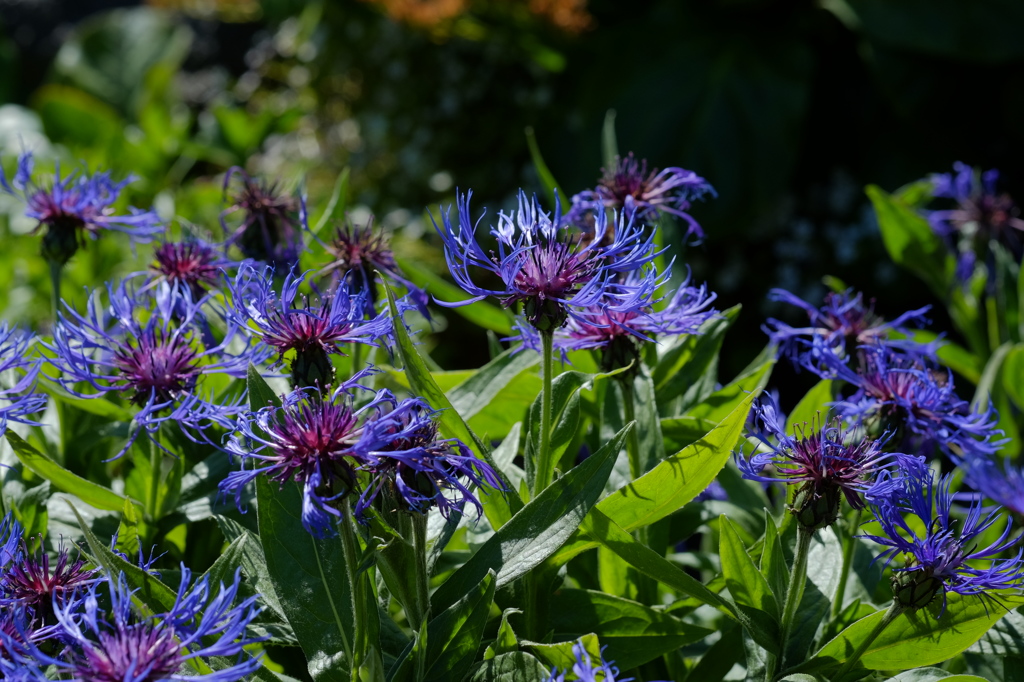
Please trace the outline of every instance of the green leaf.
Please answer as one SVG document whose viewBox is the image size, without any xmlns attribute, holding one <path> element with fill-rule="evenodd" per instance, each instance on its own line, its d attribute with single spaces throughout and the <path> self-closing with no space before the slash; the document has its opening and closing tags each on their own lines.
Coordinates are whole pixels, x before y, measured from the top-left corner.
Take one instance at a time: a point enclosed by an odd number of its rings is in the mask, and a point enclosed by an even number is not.
<svg viewBox="0 0 1024 682">
<path fill-rule="evenodd" d="M 429 369 L 419 355 L 399 314 L 394 294 L 386 282 L 385 287 L 392 316 L 396 343 L 412 392 L 427 402 L 433 409 L 441 411 L 438 418 L 440 429 L 444 435 L 458 439 L 471 448 L 475 453 L 498 471 L 505 489 L 503 493 L 491 491 L 481 498 L 485 514 L 493 528 L 497 529 L 507 522 L 522 505 L 521 499 L 495 465 L 487 447 L 472 432 L 444 393 L 433 380 Z"/>
<path fill-rule="evenodd" d="M 247 371 L 247 382 L 248 398 L 251 411 L 255 412 L 265 407 L 270 406 L 281 407 L 282 404 L 280 398 L 266 382 L 260 374 L 257 368 L 250 362 Z"/>
<path fill-rule="evenodd" d="M 744 654 L 742 631 L 741 627 L 734 625 L 730 627 L 723 625 L 721 637 L 710 647 L 698 661 L 695 667 L 691 669 L 687 679 L 696 682 L 720 682 L 729 672 L 735 663 L 739 663 L 743 660 Z"/>
<path fill-rule="evenodd" d="M 433 619 L 428 624 L 426 681 L 441 681 L 460 682 L 471 667 L 479 646 L 495 591 L 496 579 L 495 573 L 491 571 L 475 586 L 471 592 Z"/>
<path fill-rule="evenodd" d="M 901 615 L 883 631 L 867 649 L 854 670 L 902 670 L 935 664 L 956 656 L 980 639 L 986 631 L 1006 615 L 1006 611 L 991 600 L 948 592 L 945 612 L 942 613 L 942 600 L 938 599 L 926 608 Z M 795 667 L 791 672 L 805 672 L 829 675 L 837 670 L 883 617 L 883 612 L 879 611 L 855 623 L 829 642 L 811 659 Z M 991 593 L 1010 608 L 1024 604 L 1024 597 L 1011 591 Z"/>
<path fill-rule="evenodd" d="M 566 670 L 571 670 L 576 661 L 573 649 L 577 642 L 581 643 L 593 661 L 600 660 L 601 656 L 601 643 L 596 635 L 589 633 L 580 637 L 576 640 L 551 644 L 532 642 L 523 642 L 544 664 Z"/>
<path fill-rule="evenodd" d="M 1007 614 L 991 628 L 975 643 L 967 650 L 974 653 L 996 656 L 1018 655 L 1024 654 L 1024 617 L 1018 609 Z"/>
<path fill-rule="evenodd" d="M 937 682 L 941 680 L 948 682 L 987 682 L 984 678 L 971 675 L 956 675 L 940 668 L 930 667 L 906 671 L 889 679 L 889 682 Z"/>
<path fill-rule="evenodd" d="M 730 592 L 738 608 L 747 619 L 741 619 L 750 634 L 757 642 L 770 651 L 778 653 L 778 628 L 779 610 L 778 603 L 765 578 L 751 560 L 746 548 L 729 519 L 722 515 L 720 519 L 720 556 L 723 574 Z"/>
<path fill-rule="evenodd" d="M 46 377 L 40 377 L 39 382 L 45 386 L 47 393 L 59 401 L 88 413 L 115 421 L 130 422 L 134 415 L 128 410 L 100 396 L 93 398 L 82 398 L 69 393 L 58 383 Z"/>
<path fill-rule="evenodd" d="M 425 266 L 413 260 L 396 256 L 395 261 L 402 272 L 416 285 L 427 290 L 438 300 L 449 303 L 465 300 L 469 297 L 465 291 L 441 277 Z M 448 309 L 478 326 L 505 336 L 513 334 L 513 316 L 507 311 L 484 301 L 480 301 L 467 305 Z"/>
<path fill-rule="evenodd" d="M 596 453 L 555 481 L 525 506 L 507 523 L 503 526 L 461 567 L 450 576 L 434 593 L 431 601 L 435 611 L 446 608 L 462 596 L 468 588 L 477 585 L 491 569 L 497 573 L 497 586 L 501 587 L 523 575 L 553 554 L 577 528 L 600 496 L 629 427 L 626 427 Z"/>
<path fill-rule="evenodd" d="M 947 338 L 943 338 L 939 346 L 936 354 L 941 363 L 959 374 L 972 383 L 977 384 L 980 379 L 983 364 L 981 360 L 965 348 L 951 341 Z M 929 330 L 913 330 L 909 337 L 917 343 L 926 344 L 935 341 L 939 338 L 939 334 Z M 894 337 L 901 336 L 894 333 Z"/>
<path fill-rule="evenodd" d="M 81 477 L 69 471 L 36 449 L 11 430 L 7 430 L 5 435 L 17 457 L 26 468 L 48 481 L 58 489 L 74 495 L 86 503 L 98 509 L 119 512 L 124 508 L 126 498 L 102 486 Z"/>
<path fill-rule="evenodd" d="M 615 128 L 616 112 L 614 109 L 608 109 L 605 115 L 602 132 L 602 156 L 605 169 L 611 172 L 615 167 L 619 155 Z"/>
<path fill-rule="evenodd" d="M 690 409 L 682 416 L 686 418 L 696 418 L 716 424 L 728 415 L 743 399 L 749 392 L 760 392 L 767 383 L 776 361 L 774 352 L 753 369 L 743 373 L 732 382 L 718 390 Z"/>
<path fill-rule="evenodd" d="M 495 658 L 480 663 L 473 669 L 467 678 L 467 682 L 538 682 L 547 679 L 551 670 L 545 666 L 535 657 L 529 654 L 521 652 L 498 654 Z"/>
<path fill-rule="evenodd" d="M 765 532 L 762 553 L 760 563 L 760 572 L 765 578 L 769 587 L 778 600 L 784 600 L 787 591 L 790 572 L 785 560 L 777 526 L 769 511 L 765 508 Z"/>
<path fill-rule="evenodd" d="M 458 385 L 446 392 L 455 410 L 471 425 L 475 432 L 486 434 L 491 438 L 503 438 L 514 423 L 521 421 L 530 405 L 541 390 L 541 381 L 537 372 L 532 369 L 539 363 L 539 354 L 531 352 L 514 352 L 509 350 L 502 353 Z"/>
<path fill-rule="evenodd" d="M 1003 362 L 1001 375 L 1002 387 L 1010 398 L 1019 409 L 1024 410 L 1024 344 L 1016 344 L 1007 354 Z"/>
<path fill-rule="evenodd" d="M 215 519 L 225 537 L 231 543 L 241 537 L 245 537 L 247 541 L 242 545 L 242 551 L 240 562 L 243 573 L 261 596 L 261 600 L 282 620 L 287 620 L 284 610 L 281 605 L 268 569 L 266 559 L 259 537 L 234 520 L 223 516 L 216 516 Z"/>
<path fill-rule="evenodd" d="M 337 179 L 327 206 L 322 214 L 318 219 L 311 230 L 311 235 L 318 235 L 331 220 L 344 220 L 348 202 L 348 196 L 350 173 L 349 167 L 345 167 L 339 175 Z"/>
<path fill-rule="evenodd" d="M 592 632 L 597 635 L 602 645 L 606 647 L 605 660 L 614 660 L 620 669 L 627 670 L 644 664 L 680 647 L 699 641 L 714 631 L 684 622 L 672 616 L 630 600 L 595 591 L 572 589 L 561 589 L 551 598 L 551 626 L 554 630 L 556 639 L 574 639 L 580 635 Z"/>
<path fill-rule="evenodd" d="M 704 323 L 698 334 L 686 335 L 679 344 L 665 352 L 654 367 L 652 374 L 658 404 L 663 405 L 680 396 L 684 396 L 683 401 L 686 405 L 696 404 L 713 392 L 716 379 L 718 357 L 725 334 L 738 316 L 742 306 L 736 305 Z"/>
<path fill-rule="evenodd" d="M 551 202 L 551 207 L 552 211 L 556 202 L 556 197 L 568 197 L 560 188 L 558 184 L 543 158 L 532 127 L 527 127 L 525 131 L 528 147 L 535 170 L 541 183 L 547 191 Z"/>
<path fill-rule="evenodd" d="M 894 262 L 913 272 L 925 282 L 940 299 L 946 300 L 948 286 L 954 265 L 945 245 L 923 216 L 899 199 L 887 194 L 877 186 L 869 185 L 866 192 L 874 206 L 885 246 Z"/>
<path fill-rule="evenodd" d="M 240 535 L 230 542 L 229 546 L 223 550 L 205 574 L 211 587 L 223 583 L 233 581 L 233 575 L 235 571 L 241 568 L 246 545 L 249 541 L 248 535 Z"/>
<path fill-rule="evenodd" d="M 74 506 L 68 503 L 85 537 L 90 557 L 98 566 L 102 566 L 108 574 L 115 576 L 123 572 L 130 587 L 136 589 L 134 596 L 153 613 L 165 613 L 173 610 L 176 600 L 176 592 L 143 569 L 113 553 L 105 544 L 97 538 Z"/>
<path fill-rule="evenodd" d="M 811 388 L 797 404 L 788 417 L 786 423 L 786 432 L 792 435 L 794 426 L 806 423 L 810 424 L 819 419 L 819 414 L 824 417 L 830 408 L 828 404 L 833 400 L 833 392 L 834 388 L 832 380 L 825 379 L 820 381 Z"/>
<path fill-rule="evenodd" d="M 281 606 L 306 657 L 310 674 L 316 682 L 349 682 L 349 654 L 354 637 L 353 627 L 352 600 L 341 544 L 336 538 L 316 539 L 308 533 L 301 523 L 302 496 L 298 485 L 288 484 L 279 489 L 263 475 L 256 479 L 259 529 L 268 573 Z"/>
</svg>

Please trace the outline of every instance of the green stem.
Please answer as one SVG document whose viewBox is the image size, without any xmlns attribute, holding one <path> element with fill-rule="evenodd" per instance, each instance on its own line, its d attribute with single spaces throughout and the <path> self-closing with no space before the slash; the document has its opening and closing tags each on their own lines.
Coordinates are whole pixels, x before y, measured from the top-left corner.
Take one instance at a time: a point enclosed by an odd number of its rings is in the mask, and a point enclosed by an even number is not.
<svg viewBox="0 0 1024 682">
<path fill-rule="evenodd" d="M 359 545 L 352 522 L 350 503 L 346 495 L 342 503 L 341 516 L 338 526 L 345 558 L 346 570 L 353 603 L 353 624 L 354 638 L 352 658 L 350 662 L 351 682 L 360 682 L 360 670 L 366 654 L 367 639 L 363 619 L 366 612 L 365 593 L 361 581 L 365 574 L 360 574 L 358 568 L 360 561 Z"/>
<path fill-rule="evenodd" d="M 362 362 L 362 356 L 363 348 L 361 343 L 352 343 L 351 362 L 351 375 L 353 376 L 360 371 Z"/>
<path fill-rule="evenodd" d="M 782 616 L 779 655 L 769 654 L 766 664 L 765 682 L 773 682 L 780 662 L 784 662 L 785 653 L 795 614 L 803 595 L 806 582 L 807 562 L 810 543 L 814 532 L 801 526 L 798 530 L 798 537 L 793 566 L 791 571 L 786 594 L 786 599 Z"/>
<path fill-rule="evenodd" d="M 62 265 L 53 260 L 49 260 L 49 267 L 51 282 L 51 300 L 54 324 L 56 324 L 61 303 L 61 285 Z"/>
<path fill-rule="evenodd" d="M 159 494 L 162 470 L 163 457 L 163 453 L 158 443 L 159 434 L 159 430 L 150 438 L 148 438 L 149 444 L 150 482 L 149 490 L 150 508 L 150 514 L 154 523 L 158 522 L 160 518 L 159 499 Z M 148 434 L 142 434 L 144 438 Z"/>
<path fill-rule="evenodd" d="M 418 632 L 420 627 L 429 617 L 429 577 L 427 567 L 427 518 L 425 514 L 412 514 L 413 544 L 415 555 L 415 585 L 416 591 L 413 612 L 409 614 L 410 626 Z"/>
<path fill-rule="evenodd" d="M 833 678 L 836 682 L 840 682 L 845 675 L 850 672 L 864 653 L 879 635 L 904 611 L 906 607 L 894 601 L 881 619 L 844 664 L 840 670 Z"/>
<path fill-rule="evenodd" d="M 855 511 L 848 530 L 848 535 L 845 541 L 841 571 L 838 584 L 832 602 L 831 619 L 835 620 L 842 611 L 846 588 L 857 541 L 855 535 L 861 521 L 863 510 L 859 509 Z"/>
<path fill-rule="evenodd" d="M 539 333 L 542 341 L 542 373 L 541 416 L 539 449 L 537 459 L 533 493 L 535 497 L 550 484 L 553 474 L 553 465 L 551 461 L 551 450 L 550 446 L 552 413 L 552 373 L 553 331 L 543 331 Z"/>
<path fill-rule="evenodd" d="M 627 377 L 619 380 L 619 384 L 622 390 L 625 425 L 634 422 L 634 426 L 627 435 L 626 444 L 631 476 L 633 480 L 640 478 L 644 472 L 641 457 L 638 427 L 635 416 L 635 395 L 631 379 Z"/>
</svg>

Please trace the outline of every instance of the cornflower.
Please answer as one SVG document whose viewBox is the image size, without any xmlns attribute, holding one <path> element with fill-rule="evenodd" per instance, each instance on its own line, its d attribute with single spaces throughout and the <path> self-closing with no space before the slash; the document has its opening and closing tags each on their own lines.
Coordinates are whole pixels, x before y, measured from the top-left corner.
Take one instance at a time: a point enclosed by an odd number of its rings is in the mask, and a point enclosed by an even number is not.
<svg viewBox="0 0 1024 682">
<path fill-rule="evenodd" d="M 31 358 L 29 354 L 35 338 L 30 332 L 7 326 L 7 321 L 0 321 L 0 377 L 9 378 L 10 386 L 6 388 L 0 387 L 0 436 L 4 433 L 9 422 L 37 424 L 31 417 L 45 409 L 47 402 L 46 396 L 34 393 L 37 376 L 40 370 L 42 360 L 38 358 Z"/>
<path fill-rule="evenodd" d="M 374 317 L 377 294 L 375 270 L 391 281 L 405 286 L 409 298 L 423 316 L 429 318 L 427 306 L 429 298 L 425 292 L 403 277 L 395 259 L 389 243 L 383 230 L 374 229 L 372 218 L 365 226 L 359 227 L 347 221 L 336 228 L 334 234 L 326 244 L 314 235 L 333 261 L 321 270 L 320 274 L 331 274 L 336 283 L 343 281 L 351 293 L 363 295 L 363 316 Z"/>
<path fill-rule="evenodd" d="M 237 571 L 232 585 L 221 584 L 219 593 L 214 597 L 205 575 L 193 585 L 190 571 L 182 565 L 182 581 L 170 611 L 146 617 L 137 616 L 132 610 L 132 594 L 123 574 L 95 582 L 74 602 L 58 607 L 56 612 L 61 631 L 59 637 L 70 645 L 54 658 L 31 645 L 31 657 L 20 661 L 27 667 L 54 666 L 58 673 L 82 682 L 157 682 L 194 679 L 209 682 L 235 682 L 254 672 L 262 665 L 261 659 L 250 657 L 244 650 L 245 646 L 262 640 L 246 636 L 246 628 L 259 612 L 254 596 L 242 600 L 235 606 L 241 576 Z M 235 663 L 206 674 L 184 676 L 178 672 L 192 660 L 211 657 L 237 658 Z"/>
<path fill-rule="evenodd" d="M 736 462 L 745 478 L 762 482 L 802 483 L 790 508 L 800 524 L 807 529 L 813 531 L 833 524 L 837 520 L 842 496 L 855 509 L 864 509 L 864 498 L 871 499 L 888 494 L 894 484 L 891 468 L 898 464 L 902 467 L 919 466 L 919 461 L 901 454 L 884 452 L 885 439 L 876 440 L 858 439 L 843 427 L 839 416 L 825 417 L 821 422 L 797 426 L 793 435 L 787 434 L 777 401 L 773 396 L 767 395 L 755 403 L 750 434 L 766 449 L 754 453 L 749 460 L 736 453 Z M 770 477 L 761 473 L 770 464 L 778 476 Z"/>
<path fill-rule="evenodd" d="M 983 457 L 970 457 L 968 458 L 957 458 L 957 463 L 964 472 L 966 483 L 979 493 L 1019 516 L 1024 516 L 1024 470 L 1018 465 L 1005 458 L 1001 463 L 995 458 Z"/>
<path fill-rule="evenodd" d="M 571 674 L 581 682 L 630 682 L 635 678 L 622 678 L 618 677 L 620 673 L 614 662 L 605 662 L 603 658 L 603 648 L 601 656 L 595 663 L 581 641 L 573 644 L 573 652 L 576 660 L 571 669 Z M 557 667 L 552 669 L 549 678 L 544 682 L 564 682 L 570 669 L 566 669 L 559 672 Z"/>
<path fill-rule="evenodd" d="M 294 387 L 318 386 L 324 390 L 334 383 L 335 373 L 329 356 L 343 353 L 342 348 L 355 343 L 378 347 L 377 341 L 391 333 L 391 320 L 388 314 L 382 313 L 368 320 L 363 317 L 367 294 L 352 292 L 342 280 L 330 293 L 311 296 L 299 295 L 299 288 L 305 282 L 306 274 L 298 275 L 291 273 L 283 280 L 279 295 L 275 289 L 272 269 L 268 267 L 259 268 L 243 264 L 234 280 L 228 283 L 230 298 L 230 314 L 240 327 L 258 338 L 261 347 L 278 354 L 278 362 L 283 363 L 285 354 L 292 350 L 291 370 Z"/>
<path fill-rule="evenodd" d="M 646 301 L 652 291 L 635 291 L 618 282 L 620 277 L 651 262 L 656 255 L 652 235 L 645 236 L 640 228 L 620 214 L 614 233 L 609 233 L 607 218 L 603 211 L 596 216 L 594 238 L 585 240 L 570 230 L 556 198 L 555 218 L 542 211 L 535 198 L 531 200 L 520 190 L 517 211 L 511 214 L 499 213 L 497 225 L 490 232 L 497 239 L 498 253 L 486 252 L 477 241 L 476 233 L 479 222 L 471 220 L 469 204 L 472 192 L 457 197 L 457 225 L 452 223 L 449 208 L 441 213 L 442 226 L 434 225 L 443 242 L 449 268 L 456 281 L 473 298 L 457 303 L 437 303 L 451 307 L 466 305 L 495 295 L 506 308 L 522 301 L 526 320 L 539 331 L 550 332 L 562 326 L 568 318 L 585 319 L 591 307 L 601 305 L 614 312 L 625 312 L 636 308 L 638 301 Z M 501 288 L 490 288 L 474 283 L 471 268 L 487 271 L 501 279 Z M 650 277 L 638 280 L 653 287 Z"/>
<path fill-rule="evenodd" d="M 609 371 L 626 366 L 637 358 L 637 354 L 642 343 L 667 337 L 698 333 L 702 324 L 719 314 L 711 305 L 716 298 L 716 294 L 709 292 L 705 284 L 698 287 L 689 286 L 689 277 L 669 297 L 662 308 L 655 309 L 653 300 L 629 310 L 617 312 L 601 305 L 592 306 L 585 317 L 568 319 L 566 325 L 554 333 L 553 348 L 560 351 L 564 361 L 571 350 L 599 350 L 603 353 L 605 369 Z M 538 332 L 522 320 L 518 320 L 515 327 L 519 334 L 505 340 L 521 342 L 525 348 L 541 352 L 542 346 Z M 632 272 L 625 276 L 625 290 L 646 291 L 649 286 L 639 284 L 640 273 Z"/>
<path fill-rule="evenodd" d="M 1008 194 L 997 192 L 998 173 L 995 169 L 977 173 L 972 167 L 956 161 L 953 173 L 931 175 L 933 197 L 956 201 L 956 208 L 927 211 L 927 218 L 934 231 L 944 238 L 957 255 L 957 276 L 964 282 L 972 275 L 978 255 L 987 258 L 989 242 L 995 241 L 1006 247 L 1018 262 L 1024 254 L 1024 220 L 1020 216 L 1020 209 Z"/>
<path fill-rule="evenodd" d="M 212 245 L 199 238 L 180 242 L 163 242 L 154 250 L 154 259 L 150 266 L 149 276 L 152 282 L 167 282 L 188 292 L 193 300 L 199 300 L 211 289 L 216 287 L 229 267 L 234 266 L 235 262 L 225 257 Z"/>
<path fill-rule="evenodd" d="M 934 357 L 937 343 L 922 344 L 909 340 L 894 340 L 889 337 L 894 332 L 908 334 L 910 325 L 921 326 L 927 323 L 928 306 L 903 313 L 890 323 L 874 312 L 874 300 L 865 303 L 863 294 L 849 289 L 842 293 L 831 292 L 826 295 L 822 308 L 816 308 L 787 291 L 773 288 L 769 294 L 769 300 L 785 302 L 803 309 L 808 314 L 809 324 L 804 327 L 794 327 L 774 318 L 768 319 L 764 329 L 773 344 L 778 345 L 780 356 L 787 357 L 796 368 L 803 367 L 824 378 L 832 378 L 828 363 L 823 360 L 823 356 L 836 356 L 845 361 L 857 355 L 858 347 L 880 345 Z"/>
<path fill-rule="evenodd" d="M 354 509 L 359 519 L 383 490 L 387 488 L 390 500 L 399 500 L 407 511 L 423 513 L 435 505 L 446 519 L 453 509 L 461 511 L 467 503 L 476 507 L 478 517 L 482 512 L 482 505 L 469 487 L 503 489 L 503 484 L 494 470 L 485 462 L 474 456 L 467 446 L 457 439 L 439 439 L 435 412 L 420 398 L 411 398 L 398 402 L 392 402 L 391 409 L 367 421 L 355 450 L 365 462 L 359 469 L 370 472 L 370 480 Z M 388 404 L 382 402 L 379 407 L 386 408 Z"/>
<path fill-rule="evenodd" d="M 89 176 L 73 172 L 62 179 L 58 164 L 52 184 L 48 189 L 35 184 L 31 179 L 34 163 L 32 152 L 24 152 L 19 156 L 15 175 L 10 181 L 0 168 L 0 188 L 8 194 L 23 199 L 27 205 L 26 216 L 38 221 L 37 231 L 45 230 L 42 240 L 42 254 L 45 259 L 58 266 L 63 266 L 85 242 L 86 237 L 94 240 L 99 238 L 101 230 L 111 230 L 127 234 L 133 242 L 140 243 L 149 241 L 164 230 L 158 215 L 152 210 L 144 211 L 129 206 L 129 215 L 117 215 L 113 209 L 122 189 L 134 179 L 130 176 L 121 182 L 113 182 L 109 173 L 101 172 Z"/>
<path fill-rule="evenodd" d="M 864 349 L 861 365 L 856 372 L 834 356 L 824 356 L 837 377 L 850 383 L 857 390 L 846 399 L 834 403 L 835 410 L 850 422 L 865 427 L 869 433 L 892 431 L 897 450 L 928 456 L 936 446 L 948 456 L 955 458 L 993 455 L 1004 441 L 997 437 L 1003 433 L 996 428 L 997 416 L 991 405 L 981 413 L 972 411 L 970 405 L 955 394 L 952 373 L 934 367 L 924 358 L 878 346 Z"/>
<path fill-rule="evenodd" d="M 236 245 L 245 257 L 261 261 L 280 269 L 288 270 L 298 265 L 299 255 L 303 248 L 301 230 L 305 220 L 305 205 L 294 197 L 279 194 L 276 184 L 260 183 L 241 168 L 236 166 L 229 169 L 225 175 L 223 189 L 226 198 L 232 179 L 237 176 L 242 184 L 232 199 L 233 203 L 221 213 L 220 220 L 226 239 L 226 246 Z M 236 213 L 242 213 L 242 220 L 236 228 L 229 227 L 226 218 Z"/>
<path fill-rule="evenodd" d="M 693 201 L 703 199 L 706 195 L 717 196 L 712 186 L 703 178 L 691 171 L 676 167 L 668 167 L 662 170 L 655 168 L 648 173 L 646 160 L 638 162 L 631 152 L 626 158 L 616 157 L 614 168 L 601 170 L 603 174 L 594 190 L 586 190 L 573 196 L 569 219 L 573 224 L 587 226 L 595 220 L 598 214 L 610 209 L 634 217 L 641 222 L 653 222 L 666 213 L 682 219 L 688 224 L 687 235 L 694 235 L 698 240 L 704 237 L 703 229 L 687 211 Z"/>
<path fill-rule="evenodd" d="M 922 608 L 942 593 L 944 610 L 948 591 L 968 596 L 982 594 L 987 591 L 1020 586 L 1024 580 L 1024 570 L 1019 549 L 1013 558 L 995 558 L 1018 542 L 1019 538 L 1009 539 L 1011 525 L 1008 519 L 1004 530 L 996 540 L 981 550 L 976 540 L 1000 519 L 998 508 L 984 515 L 980 501 L 971 502 L 962 520 L 951 517 L 953 496 L 950 492 L 951 475 L 944 476 L 936 485 L 935 475 L 930 469 L 922 468 L 901 479 L 904 495 L 872 503 L 871 511 L 881 527 L 882 535 L 862 535 L 887 548 L 877 557 L 888 565 L 900 554 L 904 555 L 905 566 L 894 568 L 892 584 L 895 603 L 906 608 Z M 967 562 L 988 561 L 986 568 L 976 567 Z M 913 522 L 907 522 L 910 516 L 918 518 Z"/>
<path fill-rule="evenodd" d="M 201 310 L 208 297 L 196 301 L 180 289 L 161 282 L 151 298 L 131 292 L 123 281 L 118 287 L 107 285 L 110 309 L 103 309 L 95 297 L 90 300 L 84 315 L 67 306 L 54 328 L 52 345 L 46 346 L 55 353 L 48 361 L 61 372 L 60 382 L 71 394 L 85 398 L 95 398 L 111 393 L 122 393 L 138 410 L 133 419 L 134 427 L 125 446 L 115 458 L 123 455 L 143 430 L 153 442 L 160 446 L 156 433 L 163 422 L 178 423 L 187 437 L 196 442 L 197 435 L 210 442 L 203 434 L 211 425 L 232 428 L 234 416 L 243 411 L 243 395 L 233 400 L 202 394 L 202 380 L 206 375 L 223 374 L 238 378 L 244 377 L 249 363 L 259 364 L 266 360 L 270 353 L 241 343 L 236 354 L 228 350 L 238 338 L 238 329 L 229 321 L 223 340 L 215 344 L 198 322 L 203 321 Z M 87 383 L 95 392 L 85 393 L 78 386 L 79 382 Z"/>
<path fill-rule="evenodd" d="M 61 545 L 57 550 L 56 561 L 51 568 L 49 557 L 41 548 L 35 555 L 30 554 L 22 539 L 18 554 L 0 573 L 0 605 L 6 609 L 21 606 L 32 611 L 36 619 L 33 624 L 36 628 L 54 624 L 53 604 L 63 604 L 73 597 L 77 590 L 97 580 L 97 571 L 86 567 L 86 562 L 80 556 L 72 561 L 69 549 Z"/>
</svg>

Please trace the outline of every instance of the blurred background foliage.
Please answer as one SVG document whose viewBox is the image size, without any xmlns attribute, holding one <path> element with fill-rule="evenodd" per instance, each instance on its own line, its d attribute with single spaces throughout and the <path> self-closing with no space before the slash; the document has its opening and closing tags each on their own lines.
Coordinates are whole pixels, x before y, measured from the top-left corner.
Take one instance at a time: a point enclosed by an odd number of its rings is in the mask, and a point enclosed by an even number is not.
<svg viewBox="0 0 1024 682">
<path fill-rule="evenodd" d="M 1024 4 L 1013 0 L 380 0 L 311 3 L 293 0 L 153 0 L 147 3 L 95 0 L 0 0 L 0 135 L 6 168 L 25 147 L 66 171 L 83 165 L 138 176 L 126 200 L 136 205 L 152 204 L 177 227 L 219 238 L 223 172 L 233 165 L 308 193 L 314 217 L 323 207 L 343 169 L 350 168 L 348 213 L 358 223 L 372 215 L 395 233 L 397 253 L 442 273 L 445 267 L 424 208 L 450 203 L 456 188 L 473 188 L 476 206 L 507 207 L 518 187 L 541 191 L 523 131 L 534 128 L 542 156 L 569 194 L 594 185 L 602 165 L 601 135 L 606 118 L 613 115 L 619 147 L 660 166 L 681 165 L 711 180 L 720 196 L 694 208 L 709 237 L 679 256 L 720 295 L 721 309 L 742 302 L 746 308 L 726 343 L 722 376 L 733 376 L 766 341 L 759 329 L 765 315 L 792 315 L 764 298 L 777 285 L 815 301 L 825 292 L 821 277 L 831 274 L 877 298 L 878 310 L 889 317 L 931 300 L 926 288 L 887 259 L 862 186 L 874 182 L 890 190 L 932 172 L 947 171 L 954 160 L 1002 170 L 1006 190 L 1024 198 Z M 46 327 L 47 273 L 18 202 L 2 197 L 4 248 L 0 261 L 0 308 L 5 318 Z M 440 311 L 430 341 L 435 359 L 448 368 L 476 367 L 486 361 L 487 343 L 450 311 Z M 144 267 L 148 251 L 133 255 L 109 238 L 77 255 L 67 276 L 84 283 Z M 810 384 L 809 377 L 787 377 L 795 392 Z M 936 310 L 936 327 L 949 327 Z"/>
</svg>

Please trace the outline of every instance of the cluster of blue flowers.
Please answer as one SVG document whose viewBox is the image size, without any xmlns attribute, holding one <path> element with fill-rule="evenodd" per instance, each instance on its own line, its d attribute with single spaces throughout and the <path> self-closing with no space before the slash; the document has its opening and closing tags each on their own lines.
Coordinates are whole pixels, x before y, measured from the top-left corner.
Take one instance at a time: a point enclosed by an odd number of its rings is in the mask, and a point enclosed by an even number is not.
<svg viewBox="0 0 1024 682">
<path fill-rule="evenodd" d="M 1010 521 L 999 538 L 982 550 L 976 546 L 978 536 L 1000 520 L 1001 508 L 983 512 L 980 498 L 971 499 L 956 522 L 950 475 L 939 478 L 940 456 L 963 471 L 967 482 L 983 495 L 1015 512 L 1024 479 L 1013 465 L 1000 463 L 998 452 L 1005 440 L 997 426 L 998 416 L 991 405 L 977 411 L 956 394 L 952 373 L 936 362 L 937 343 L 915 343 L 908 325 L 924 325 L 927 308 L 911 311 L 888 323 L 875 313 L 859 292 L 830 293 L 820 310 L 784 291 L 775 291 L 775 299 L 797 305 L 808 314 L 809 325 L 797 328 L 772 318 L 764 328 L 772 340 L 795 367 L 835 381 L 840 388 L 830 414 L 814 425 L 804 425 L 801 435 L 788 435 L 774 400 L 766 398 L 756 407 L 752 434 L 767 447 L 750 457 L 736 460 L 747 478 L 763 481 L 782 480 L 802 484 L 791 509 L 804 527 L 813 530 L 836 522 L 843 496 L 854 510 L 869 507 L 882 532 L 865 536 L 888 548 L 879 555 L 886 565 L 902 555 L 906 564 L 893 570 L 894 599 L 905 608 L 920 608 L 947 591 L 970 595 L 1024 584 L 1024 566 L 1020 554 L 1003 555 L 1019 538 L 1010 539 Z M 771 465 L 774 477 L 761 473 Z"/>
<path fill-rule="evenodd" d="M 0 523 L 0 677 L 9 680 L 47 681 L 46 671 L 52 667 L 62 679 L 95 682 L 117 680 L 153 681 L 175 679 L 193 660 L 223 657 L 226 663 L 212 672 L 196 676 L 209 682 L 237 682 L 260 667 L 261 660 L 246 653 L 245 647 L 263 640 L 248 633 L 247 628 L 260 611 L 255 596 L 239 599 L 240 573 L 230 585 L 221 584 L 215 595 L 206 575 L 194 581 L 188 568 L 181 566 L 181 581 L 173 606 L 165 612 L 144 614 L 132 605 L 134 591 L 128 588 L 125 576 L 87 568 L 83 558 L 72 559 L 67 547 L 59 547 L 53 568 L 45 552 L 29 553 L 21 526 L 8 513 Z"/>
</svg>

